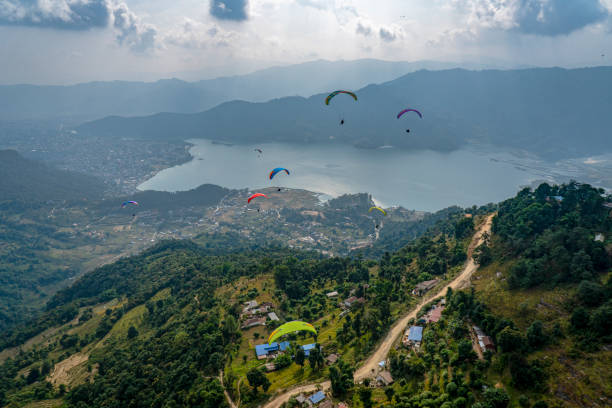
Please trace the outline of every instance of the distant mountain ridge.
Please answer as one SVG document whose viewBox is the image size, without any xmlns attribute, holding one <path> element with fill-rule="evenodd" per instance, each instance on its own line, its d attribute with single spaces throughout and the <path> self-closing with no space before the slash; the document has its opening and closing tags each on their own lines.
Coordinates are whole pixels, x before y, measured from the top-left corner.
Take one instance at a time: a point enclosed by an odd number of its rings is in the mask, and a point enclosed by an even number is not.
<svg viewBox="0 0 612 408">
<path fill-rule="evenodd" d="M 418 71 L 379 85 L 369 85 L 357 91 L 359 100 L 336 98 L 329 107 L 323 103 L 325 93 L 308 97 L 286 97 L 262 103 L 239 101 L 228 102 L 197 114 L 162 113 L 151 116 L 132 118 L 111 117 L 87 123 L 77 128 L 84 135 L 181 140 L 192 138 L 206 138 L 238 143 L 285 142 L 321 142 L 333 140 L 371 148 L 387 145 L 415 149 L 454 150 L 470 142 L 525 150 L 553 159 L 601 153 L 610 150 L 609 131 L 612 127 L 612 98 L 608 90 L 612 88 L 612 67 L 576 69 L 546 68 L 502 71 L 497 70 L 473 71 L 458 69 L 442 71 Z M 404 107 L 420 108 L 425 118 L 408 115 L 398 120 L 394 116 Z M 339 118 L 345 118 L 346 124 L 339 126 Z"/>
<path fill-rule="evenodd" d="M 360 88 L 368 84 L 389 81 L 407 73 L 422 69 L 446 69 L 461 65 L 454 63 L 436 62 L 432 61 L 402 62 L 363 59 L 352 61 L 329 61 L 321 60 L 286 66 L 268 68 L 244 75 L 224 77 L 194 82 L 188 82 L 177 79 L 167 79 L 151 82 L 112 81 L 108 82 L 94 82 L 65 86 L 11 85 L 0 86 L 0 120 L 43 119 L 58 117 L 86 120 L 96 119 L 111 115 L 134 116 L 165 112 L 193 113 L 209 109 L 221 103 L 237 99 L 258 102 L 289 95 L 307 96 L 338 87 Z M 477 68 L 485 66 L 471 63 L 469 67 Z"/>
</svg>

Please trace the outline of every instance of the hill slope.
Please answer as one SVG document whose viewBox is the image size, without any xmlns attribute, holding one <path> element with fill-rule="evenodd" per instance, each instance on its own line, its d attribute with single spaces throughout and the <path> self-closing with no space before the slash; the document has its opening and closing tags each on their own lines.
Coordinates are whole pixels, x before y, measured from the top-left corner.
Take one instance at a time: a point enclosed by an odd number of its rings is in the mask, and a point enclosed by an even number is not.
<svg viewBox="0 0 612 408">
<path fill-rule="evenodd" d="M 105 188 L 100 181 L 93 177 L 57 169 L 39 162 L 26 159 L 13 150 L 0 150 L 0 200 L 44 201 L 49 200 L 68 200 L 88 198 L 100 198 Z"/>
<path fill-rule="evenodd" d="M 453 150 L 469 142 L 495 145 L 525 150 L 550 158 L 573 157 L 610 151 L 607 129 L 612 128 L 612 99 L 607 91 L 612 84 L 612 67 L 567 70 L 554 68 L 501 71 L 419 71 L 380 85 L 371 85 L 357 91 L 359 102 L 340 95 L 328 107 L 323 103 L 325 93 L 308 98 L 289 97 L 258 103 L 238 101 L 229 102 L 198 114 L 164 114 L 135 118 L 111 117 L 84 124 L 78 128 L 79 132 L 106 137 L 132 137 L 168 140 L 195 138 L 209 138 L 241 143 L 280 141 L 293 142 L 325 142 L 331 139 L 365 147 L 389 145 L 415 149 Z M 418 108 L 425 115 L 422 120 L 410 114 L 398 120 L 394 116 L 404 107 Z M 340 117 L 346 120 L 345 126 L 338 127 Z"/>
</svg>

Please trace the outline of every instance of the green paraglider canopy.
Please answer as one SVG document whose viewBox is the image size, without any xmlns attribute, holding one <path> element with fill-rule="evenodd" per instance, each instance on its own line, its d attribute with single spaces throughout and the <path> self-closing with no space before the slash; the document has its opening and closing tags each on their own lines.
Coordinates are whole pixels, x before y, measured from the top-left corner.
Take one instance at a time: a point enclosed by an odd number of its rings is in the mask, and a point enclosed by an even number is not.
<svg viewBox="0 0 612 408">
<path fill-rule="evenodd" d="M 273 342 L 278 338 L 283 336 L 287 334 L 299 331 L 307 331 L 317 334 L 316 330 L 312 324 L 301 321 L 291 321 L 280 326 L 271 333 L 268 340 L 269 344 Z"/>
</svg>

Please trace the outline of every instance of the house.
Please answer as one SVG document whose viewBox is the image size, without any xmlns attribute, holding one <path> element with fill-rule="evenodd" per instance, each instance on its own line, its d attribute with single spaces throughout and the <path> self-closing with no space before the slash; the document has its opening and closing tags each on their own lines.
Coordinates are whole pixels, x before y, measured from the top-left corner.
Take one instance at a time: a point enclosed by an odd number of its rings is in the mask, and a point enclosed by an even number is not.
<svg viewBox="0 0 612 408">
<path fill-rule="evenodd" d="M 305 403 L 306 402 L 306 398 L 303 394 L 299 394 L 295 399 L 300 405 Z"/>
<path fill-rule="evenodd" d="M 255 300 L 251 300 L 244 303 L 245 305 L 244 311 L 249 310 L 258 306 L 258 302 Z"/>
<path fill-rule="evenodd" d="M 244 321 L 241 327 L 243 329 L 247 329 L 252 327 L 261 326 L 265 326 L 266 320 L 265 316 L 262 318 L 254 318 L 248 319 Z"/>
<path fill-rule="evenodd" d="M 477 337 L 481 337 L 486 335 L 484 333 L 477 325 L 476 327 L 474 324 L 473 329 Z"/>
<path fill-rule="evenodd" d="M 345 403 L 345 402 L 342 402 L 338 403 L 338 404 L 337 408 L 349 408 L 348 404 Z"/>
<path fill-rule="evenodd" d="M 328 293 L 325 295 L 329 298 L 336 297 L 340 294 L 336 291 L 333 291 Z"/>
<path fill-rule="evenodd" d="M 438 322 L 441 318 L 441 315 L 444 309 L 445 309 L 443 305 L 438 307 L 434 306 L 434 308 L 427 313 L 426 318 L 426 323 L 434 323 Z"/>
<path fill-rule="evenodd" d="M 257 359 L 265 359 L 278 353 L 279 352 L 284 352 L 289 347 L 290 343 L 287 341 L 279 343 L 274 342 L 270 344 L 267 343 L 256 345 L 255 348 Z"/>
<path fill-rule="evenodd" d="M 595 235 L 594 241 L 599 242 L 604 242 L 605 240 L 605 238 L 603 234 L 601 233 L 599 233 Z"/>
<path fill-rule="evenodd" d="M 389 385 L 393 384 L 394 381 L 392 377 L 390 372 L 385 370 L 386 371 L 381 371 L 376 378 L 377 383 L 384 386 L 389 386 Z"/>
<path fill-rule="evenodd" d="M 406 347 L 411 347 L 413 346 L 419 348 L 422 340 L 423 327 L 419 326 L 411 326 L 405 333 L 402 342 Z"/>
<path fill-rule="evenodd" d="M 269 320 L 275 321 L 279 321 L 279 319 L 275 312 L 271 312 L 267 314 L 269 315 L 267 316 L 271 319 Z"/>
<path fill-rule="evenodd" d="M 488 336 L 483 336 L 480 338 L 479 336 L 479 345 L 483 353 L 488 350 L 493 351 L 495 351 L 495 347 L 493 342 L 491 338 Z"/>
<path fill-rule="evenodd" d="M 310 353 L 310 351 L 314 349 L 316 346 L 316 344 L 314 343 L 311 344 L 303 345 L 302 348 L 304 350 L 306 358 L 307 357 L 308 357 Z"/>
<path fill-rule="evenodd" d="M 434 279 L 432 280 L 424 281 L 416 285 L 414 289 L 412 290 L 412 294 L 417 296 L 421 296 L 428 291 L 434 287 L 439 281 L 438 279 Z"/>
<path fill-rule="evenodd" d="M 466 213 L 465 215 L 464 213 L 464 217 L 467 218 L 471 218 L 474 216 L 470 213 Z"/>
<path fill-rule="evenodd" d="M 332 354 L 331 354 L 326 357 L 326 360 L 329 365 L 335 364 L 338 360 L 339 358 L 338 354 L 334 354 L 336 353 Z"/>
<path fill-rule="evenodd" d="M 386 361 L 384 360 L 383 360 L 379 362 L 378 365 L 381 368 L 379 369 L 384 369 L 385 365 L 386 365 Z"/>
<path fill-rule="evenodd" d="M 326 397 L 324 392 L 323 391 L 319 391 L 309 397 L 308 400 L 311 404 L 315 405 L 318 404 L 324 400 L 325 400 Z"/>
<path fill-rule="evenodd" d="M 354 296 L 351 296 L 343 302 L 344 307 L 347 308 L 351 308 L 354 304 L 359 303 L 364 303 L 366 299 L 362 298 L 358 298 Z"/>
<path fill-rule="evenodd" d="M 326 399 L 326 400 L 319 404 L 319 408 L 333 408 L 334 404 L 333 403 L 330 399 Z"/>
</svg>

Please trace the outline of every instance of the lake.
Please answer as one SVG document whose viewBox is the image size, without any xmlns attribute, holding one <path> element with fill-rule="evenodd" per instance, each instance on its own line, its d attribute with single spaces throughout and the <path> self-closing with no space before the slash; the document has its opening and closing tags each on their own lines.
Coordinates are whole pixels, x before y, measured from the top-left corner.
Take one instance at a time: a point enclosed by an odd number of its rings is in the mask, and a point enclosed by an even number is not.
<svg viewBox="0 0 612 408">
<path fill-rule="evenodd" d="M 408 209 L 434 211 L 453 205 L 465 207 L 501 201 L 514 195 L 520 188 L 537 180 L 552 179 L 554 175 L 540 162 L 532 167 L 524 165 L 508 152 L 468 149 L 447 153 L 428 151 L 408 151 L 391 148 L 367 150 L 339 144 L 303 144 L 275 143 L 255 145 L 232 145 L 216 144 L 209 140 L 198 139 L 188 141 L 194 145 L 190 150 L 194 160 L 187 163 L 164 170 L 140 185 L 139 190 L 181 191 L 194 188 L 202 184 L 209 183 L 235 189 L 247 188 L 252 189 L 273 186 L 304 189 L 335 197 L 343 194 L 364 192 L 371 193 L 376 202 L 385 207 L 400 205 Z M 269 171 L 276 167 L 284 167 L 290 170 L 290 175 L 278 174 L 271 182 L 268 178 Z M 261 148 L 264 154 L 258 154 L 254 148 Z"/>
</svg>

